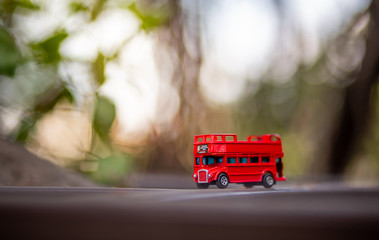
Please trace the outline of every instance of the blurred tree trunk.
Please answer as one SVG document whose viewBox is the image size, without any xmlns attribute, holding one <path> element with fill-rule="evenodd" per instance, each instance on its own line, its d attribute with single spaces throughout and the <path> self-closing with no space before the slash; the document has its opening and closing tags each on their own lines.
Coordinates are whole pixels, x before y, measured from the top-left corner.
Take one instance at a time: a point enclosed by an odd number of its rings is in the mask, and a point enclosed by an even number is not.
<svg viewBox="0 0 379 240">
<path fill-rule="evenodd" d="M 339 175 L 343 173 L 353 157 L 360 149 L 364 137 L 370 128 L 370 120 L 374 107 L 374 98 L 376 87 L 378 81 L 379 67 L 379 1 L 373 0 L 369 8 L 370 16 L 370 24 L 366 40 L 366 51 L 361 68 L 358 73 L 354 83 L 347 87 L 341 114 L 339 118 L 334 132 L 332 135 L 332 148 L 329 155 L 328 164 L 328 173 L 335 175 Z"/>
<path fill-rule="evenodd" d="M 152 149 L 146 158 L 148 162 L 147 169 L 162 169 L 166 170 L 179 171 L 189 167 L 192 156 L 192 143 L 194 134 L 199 133 L 201 121 L 204 117 L 205 104 L 199 88 L 199 77 L 202 60 L 201 54 L 198 3 L 197 1 L 191 2 L 190 11 L 185 13 L 180 1 L 170 1 L 173 14 L 166 28 L 158 30 L 160 44 L 171 51 L 174 68 L 170 83 L 177 91 L 180 100 L 178 112 L 169 126 L 154 126 L 160 129 L 154 132 L 150 141 L 149 145 Z M 166 64 L 158 60 L 158 64 Z M 157 108 L 166 108 L 162 105 Z"/>
</svg>

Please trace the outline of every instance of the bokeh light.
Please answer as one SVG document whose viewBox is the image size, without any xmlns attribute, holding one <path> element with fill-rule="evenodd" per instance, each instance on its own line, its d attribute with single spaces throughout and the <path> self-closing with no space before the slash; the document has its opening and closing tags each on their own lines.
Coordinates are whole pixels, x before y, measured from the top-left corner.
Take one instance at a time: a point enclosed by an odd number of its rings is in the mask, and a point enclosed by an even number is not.
<svg viewBox="0 0 379 240">
<path fill-rule="evenodd" d="M 135 1 L 101 0 L 8 0 L 0 3 L 0 52 L 4 57 L 0 62 L 0 135 L 12 141 L 21 142 L 32 152 L 59 165 L 81 172 L 104 184 L 126 185 L 129 173 L 162 172 L 189 173 L 192 166 L 192 142 L 194 134 L 219 133 L 237 133 L 241 139 L 254 134 L 277 133 L 282 136 L 287 161 L 286 174 L 294 177 L 327 174 L 330 154 L 333 148 L 333 134 L 338 127 L 349 87 L 356 82 L 368 51 L 367 43 L 372 20 L 368 8 L 372 2 L 359 0 L 285 1 L 243 0 L 200 1 L 142 0 Z M 349 176 L 363 176 L 378 177 L 379 162 L 372 159 L 378 156 L 372 144 L 364 142 L 365 149 L 351 159 Z M 369 162 L 370 168 L 353 171 L 351 166 L 361 161 Z M 376 119 L 372 118 L 370 139 L 377 140 Z M 374 106 L 378 99 L 370 99 Z"/>
</svg>

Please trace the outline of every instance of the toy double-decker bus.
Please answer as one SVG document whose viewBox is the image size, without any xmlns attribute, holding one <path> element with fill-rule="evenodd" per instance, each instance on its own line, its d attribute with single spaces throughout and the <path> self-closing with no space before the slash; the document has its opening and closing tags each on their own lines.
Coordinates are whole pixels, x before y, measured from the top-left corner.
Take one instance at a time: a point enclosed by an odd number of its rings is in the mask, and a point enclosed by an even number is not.
<svg viewBox="0 0 379 240">
<path fill-rule="evenodd" d="M 194 169 L 193 178 L 198 188 L 208 188 L 210 184 L 216 184 L 218 188 L 226 188 L 231 183 L 237 183 L 244 184 L 245 187 L 250 188 L 254 185 L 262 185 L 267 188 L 271 187 L 278 181 L 285 181 L 286 179 L 283 175 L 283 164 L 282 159 L 284 155 L 282 149 L 281 139 L 279 135 L 270 134 L 259 136 L 248 136 L 247 140 L 243 141 L 237 141 L 237 135 L 233 134 L 211 134 L 207 135 L 196 135 L 194 141 Z"/>
</svg>

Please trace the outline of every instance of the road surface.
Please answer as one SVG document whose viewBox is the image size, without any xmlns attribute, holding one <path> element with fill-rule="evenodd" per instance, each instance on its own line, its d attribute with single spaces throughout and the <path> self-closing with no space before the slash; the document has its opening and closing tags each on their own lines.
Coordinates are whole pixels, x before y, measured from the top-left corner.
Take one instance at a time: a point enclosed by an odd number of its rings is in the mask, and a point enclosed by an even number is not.
<svg viewBox="0 0 379 240">
<path fill-rule="evenodd" d="M 231 188 L 223 190 L 215 189 L 202 190 L 192 189 L 144 189 L 100 188 L 0 187 L 0 239 L 174 239 L 178 240 L 187 239 L 326 239 L 376 239 L 379 233 L 379 188 L 320 187 L 310 188 L 277 185 L 271 189 L 256 186 L 252 189 Z"/>
</svg>

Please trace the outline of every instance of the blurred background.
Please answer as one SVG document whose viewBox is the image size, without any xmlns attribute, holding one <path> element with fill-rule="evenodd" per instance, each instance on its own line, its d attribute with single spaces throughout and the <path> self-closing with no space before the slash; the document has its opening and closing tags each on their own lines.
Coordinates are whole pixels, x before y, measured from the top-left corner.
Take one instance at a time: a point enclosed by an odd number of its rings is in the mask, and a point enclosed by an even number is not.
<svg viewBox="0 0 379 240">
<path fill-rule="evenodd" d="M 177 176 L 175 181 L 191 182 L 193 164 L 192 153 L 194 135 L 212 133 L 236 133 L 239 140 L 244 140 L 248 135 L 276 133 L 281 135 L 285 154 L 284 171 L 288 179 L 326 176 L 341 177 L 350 181 L 377 184 L 379 179 L 379 131 L 377 83 L 379 68 L 379 1 L 357 0 L 326 0 L 312 1 L 290 0 L 181 0 L 0 0 L 0 185 L 83 185 L 87 178 L 99 185 L 129 187 L 142 186 L 143 179 L 153 182 L 159 178 L 167 184 L 171 181 L 169 176 Z M 65 174 L 56 174 L 62 170 L 83 177 L 67 182 Z"/>
</svg>

